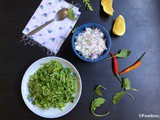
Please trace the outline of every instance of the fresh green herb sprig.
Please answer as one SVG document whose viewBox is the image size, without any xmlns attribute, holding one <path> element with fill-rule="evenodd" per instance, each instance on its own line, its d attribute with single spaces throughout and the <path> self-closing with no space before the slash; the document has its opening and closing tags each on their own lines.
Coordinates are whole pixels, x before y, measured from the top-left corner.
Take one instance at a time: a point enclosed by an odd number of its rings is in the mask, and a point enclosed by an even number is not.
<svg viewBox="0 0 160 120">
<path fill-rule="evenodd" d="M 78 18 L 77 16 L 76 18 L 74 11 L 73 12 L 73 7 L 70 7 L 68 11 L 68 17 L 72 20 L 77 20 Z"/>
<path fill-rule="evenodd" d="M 100 97 L 95 99 L 94 99 L 91 104 L 91 110 L 92 114 L 98 117 L 102 117 L 106 116 L 111 112 L 107 112 L 104 114 L 100 115 L 95 113 L 96 108 L 103 104 L 105 101 L 105 99 Z"/>
<path fill-rule="evenodd" d="M 119 92 L 117 92 L 113 97 L 112 102 L 113 104 L 117 104 L 119 101 L 125 94 L 128 95 L 134 100 L 134 98 L 130 93 L 121 91 Z"/>
<path fill-rule="evenodd" d="M 90 0 L 83 0 L 83 4 L 86 6 L 88 10 L 93 11 L 93 9 L 90 3 Z"/>
<path fill-rule="evenodd" d="M 129 90 L 138 91 L 137 89 L 133 88 L 129 85 L 131 85 L 130 79 L 129 81 L 129 78 L 123 78 L 122 81 L 122 86 L 125 90 Z"/>
<path fill-rule="evenodd" d="M 130 93 L 123 91 L 119 91 L 121 92 L 118 92 L 113 96 L 112 101 L 113 104 L 117 104 L 119 101 L 125 94 L 128 95 L 134 100 L 134 98 Z M 122 88 L 125 88 L 123 89 L 127 91 L 128 90 L 132 90 L 137 92 L 138 90 L 134 88 L 131 87 L 131 83 L 129 79 L 130 78 L 122 78 Z"/>
<path fill-rule="evenodd" d="M 115 55 L 115 56 L 120 58 L 124 58 L 128 57 L 131 53 L 132 52 L 126 49 L 122 49 L 116 54 Z"/>
<path fill-rule="evenodd" d="M 117 53 L 116 52 L 115 57 L 120 58 L 124 58 L 128 57 L 131 53 L 132 52 L 126 49 L 122 49 Z M 107 60 L 112 58 L 114 57 L 110 57 L 108 58 L 107 59 Z"/>
<path fill-rule="evenodd" d="M 74 98 L 73 94 L 76 92 L 76 78 L 71 72 L 68 68 L 64 68 L 62 64 L 60 62 L 53 60 L 49 62 L 42 65 L 42 67 L 38 70 L 34 74 L 30 76 L 29 84 L 28 85 L 30 94 L 28 96 L 29 98 L 33 98 L 33 99 L 32 103 L 37 106 L 43 109 L 55 108 L 59 108 L 61 111 L 63 107 L 66 106 L 66 103 L 71 102 L 73 102 Z"/>
<path fill-rule="evenodd" d="M 102 93 L 100 89 L 102 88 L 102 89 L 106 90 L 106 88 L 101 85 L 98 85 L 95 89 L 95 93 L 100 96 L 102 96 Z"/>
<path fill-rule="evenodd" d="M 103 104 L 105 101 L 105 99 L 101 97 L 97 98 L 96 98 L 92 101 L 91 106 L 91 111 L 94 116 L 98 117 L 102 117 L 106 116 L 111 112 L 106 112 L 105 114 L 101 114 L 100 116 L 100 114 L 96 114 L 95 112 L 96 108 Z M 100 96 L 102 96 L 102 94 L 100 90 L 101 88 L 106 89 L 106 88 L 101 85 L 98 85 L 95 89 L 95 93 Z"/>
</svg>

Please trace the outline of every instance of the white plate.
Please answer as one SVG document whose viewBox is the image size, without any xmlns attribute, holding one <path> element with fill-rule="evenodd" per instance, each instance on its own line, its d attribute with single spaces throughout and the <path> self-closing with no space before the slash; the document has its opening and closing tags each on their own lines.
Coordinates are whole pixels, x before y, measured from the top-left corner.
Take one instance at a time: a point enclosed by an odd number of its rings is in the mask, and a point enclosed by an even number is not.
<svg viewBox="0 0 160 120">
<path fill-rule="evenodd" d="M 69 62 L 68 61 L 58 57 L 47 57 L 40 59 L 35 62 L 28 68 L 23 77 L 21 85 L 21 93 L 24 101 L 28 108 L 34 113 L 42 117 L 47 118 L 55 118 L 60 117 L 68 113 L 75 107 L 79 100 L 81 95 L 82 87 L 81 78 L 76 68 Z M 28 86 L 29 79 L 31 75 L 32 75 L 40 68 L 42 63 L 46 63 L 52 61 L 50 60 L 55 60 L 60 62 L 62 65 L 67 67 L 73 72 L 77 75 L 77 86 L 76 93 L 73 95 L 75 96 L 74 103 L 67 103 L 65 107 L 62 110 L 62 111 L 57 108 L 52 108 L 48 110 L 43 110 L 40 108 L 32 104 L 32 103 L 27 97 L 29 93 Z"/>
</svg>

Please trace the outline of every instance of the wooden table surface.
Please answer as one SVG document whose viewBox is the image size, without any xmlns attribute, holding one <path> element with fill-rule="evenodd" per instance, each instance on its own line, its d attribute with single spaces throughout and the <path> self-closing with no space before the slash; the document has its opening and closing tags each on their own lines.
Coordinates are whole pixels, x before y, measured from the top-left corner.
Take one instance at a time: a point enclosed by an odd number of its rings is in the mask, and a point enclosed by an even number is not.
<svg viewBox="0 0 160 120">
<path fill-rule="evenodd" d="M 95 12 L 87 12 L 83 4 L 80 10 L 82 14 L 76 25 L 76 27 L 88 22 L 95 22 L 102 25 L 110 32 L 114 21 L 119 14 L 121 14 L 126 18 L 127 31 L 125 35 L 121 37 L 116 37 L 111 32 L 112 43 L 112 47 L 111 51 L 116 52 L 121 49 L 124 48 L 131 50 L 132 52 L 131 56 L 125 59 L 118 59 L 119 65 L 119 69 L 121 70 L 128 66 L 138 59 L 142 53 L 146 51 L 146 55 L 144 57 L 142 65 L 135 70 L 123 76 L 130 78 L 132 85 L 140 91 L 138 92 L 131 92 L 135 98 L 134 102 L 126 95 L 118 104 L 112 105 L 111 99 L 116 92 L 121 90 L 119 83 L 112 72 L 111 61 L 103 60 L 97 63 L 86 63 L 79 59 L 73 52 L 71 45 L 71 40 L 72 34 L 67 38 L 57 56 L 66 59 L 75 65 L 81 75 L 83 84 L 83 90 L 81 98 L 76 107 L 68 114 L 58 119 L 59 120 L 120 120 L 141 120 L 145 118 L 139 118 L 139 114 L 153 114 L 160 115 L 160 68 L 160 25 L 160 0 L 114 0 L 114 8 L 115 12 L 112 17 L 108 17 L 103 11 L 99 1 L 93 0 L 91 2 Z M 36 115 L 30 111 L 22 100 L 21 91 L 21 83 L 24 72 L 34 61 L 47 56 L 47 51 L 37 46 L 24 45 L 24 43 L 20 42 L 22 34 L 21 32 L 42 0 L 0 0 L 0 120 L 41 120 L 45 119 Z M 89 108 L 91 102 L 96 96 L 94 93 L 95 86 L 101 84 L 107 88 L 103 96 L 106 100 L 105 104 L 99 108 L 97 112 L 101 113 L 107 110 L 111 111 L 110 116 L 99 118 L 95 117 L 90 113 Z M 82 0 L 77 0 L 78 3 L 82 4 Z M 67 0 L 65 1 L 72 2 Z"/>
</svg>

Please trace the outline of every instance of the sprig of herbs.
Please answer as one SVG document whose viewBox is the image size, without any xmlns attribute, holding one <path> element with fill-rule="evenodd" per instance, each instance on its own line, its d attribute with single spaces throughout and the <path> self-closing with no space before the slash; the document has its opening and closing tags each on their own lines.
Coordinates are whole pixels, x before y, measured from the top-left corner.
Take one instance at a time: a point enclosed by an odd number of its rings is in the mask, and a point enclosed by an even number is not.
<svg viewBox="0 0 160 120">
<path fill-rule="evenodd" d="M 102 96 L 102 92 L 100 90 L 101 88 L 105 90 L 107 89 L 101 85 L 98 85 L 95 89 L 95 93 L 100 96 Z"/>
<path fill-rule="evenodd" d="M 123 78 L 122 81 L 122 86 L 125 90 L 129 90 L 138 91 L 137 89 L 133 88 L 129 85 L 131 85 L 130 79 L 129 81 L 129 78 Z"/>
<path fill-rule="evenodd" d="M 77 20 L 79 18 L 77 17 L 76 17 L 72 7 L 70 7 L 68 11 L 68 17 L 72 20 Z"/>
<path fill-rule="evenodd" d="M 117 104 L 119 101 L 125 94 L 128 95 L 134 100 L 134 98 L 130 93 L 122 91 L 121 91 L 119 92 L 118 92 L 113 96 L 112 101 L 113 104 Z M 129 79 L 130 78 L 122 78 L 122 88 L 123 88 L 127 91 L 128 90 L 132 90 L 137 92 L 139 90 L 136 89 L 131 87 L 131 83 Z"/>
<path fill-rule="evenodd" d="M 88 10 L 93 11 L 93 9 L 90 3 L 90 0 L 83 0 L 83 4 L 86 6 Z"/>
<path fill-rule="evenodd" d="M 103 104 L 105 101 L 105 99 L 100 97 L 95 99 L 94 99 L 91 104 L 91 110 L 92 114 L 98 117 L 102 117 L 106 116 L 111 112 L 107 112 L 104 114 L 100 115 L 95 113 L 96 108 Z"/>
<path fill-rule="evenodd" d="M 116 52 L 115 56 L 120 58 L 124 58 L 128 57 L 131 53 L 132 52 L 126 49 L 122 49 L 117 53 Z"/>
<path fill-rule="evenodd" d="M 116 52 L 115 57 L 120 58 L 124 58 L 128 57 L 131 53 L 132 52 L 126 49 L 122 49 L 117 53 Z M 107 60 L 112 58 L 114 57 L 110 57 L 108 58 L 107 59 Z"/>
<path fill-rule="evenodd" d="M 113 104 L 117 104 L 119 101 L 125 94 L 128 95 L 134 100 L 134 98 L 130 93 L 121 91 L 119 92 L 118 92 L 113 96 L 112 101 Z"/>
</svg>

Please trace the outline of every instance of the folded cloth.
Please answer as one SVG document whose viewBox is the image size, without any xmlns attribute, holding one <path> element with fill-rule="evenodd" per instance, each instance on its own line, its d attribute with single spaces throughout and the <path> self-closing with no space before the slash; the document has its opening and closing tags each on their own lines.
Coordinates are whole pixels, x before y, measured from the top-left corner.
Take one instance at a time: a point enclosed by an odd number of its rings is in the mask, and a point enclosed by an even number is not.
<svg viewBox="0 0 160 120">
<path fill-rule="evenodd" d="M 35 34 L 30 37 L 30 38 L 38 43 L 42 46 L 48 49 L 55 54 L 59 51 L 60 48 L 64 41 L 67 37 L 73 28 L 77 21 L 78 20 L 72 20 L 68 18 L 63 19 L 65 20 L 59 21 L 55 21 L 50 24 Z M 58 11 L 63 8 L 70 8 L 71 6 L 72 5 L 63 0 L 43 0 L 40 4 L 39 6 L 24 29 L 22 32 L 25 36 L 26 35 L 33 30 L 38 27 L 44 24 L 48 21 L 54 18 L 57 12 Z M 79 8 L 75 6 L 73 6 L 73 10 L 76 16 L 79 17 L 81 13 L 79 12 Z"/>
</svg>

